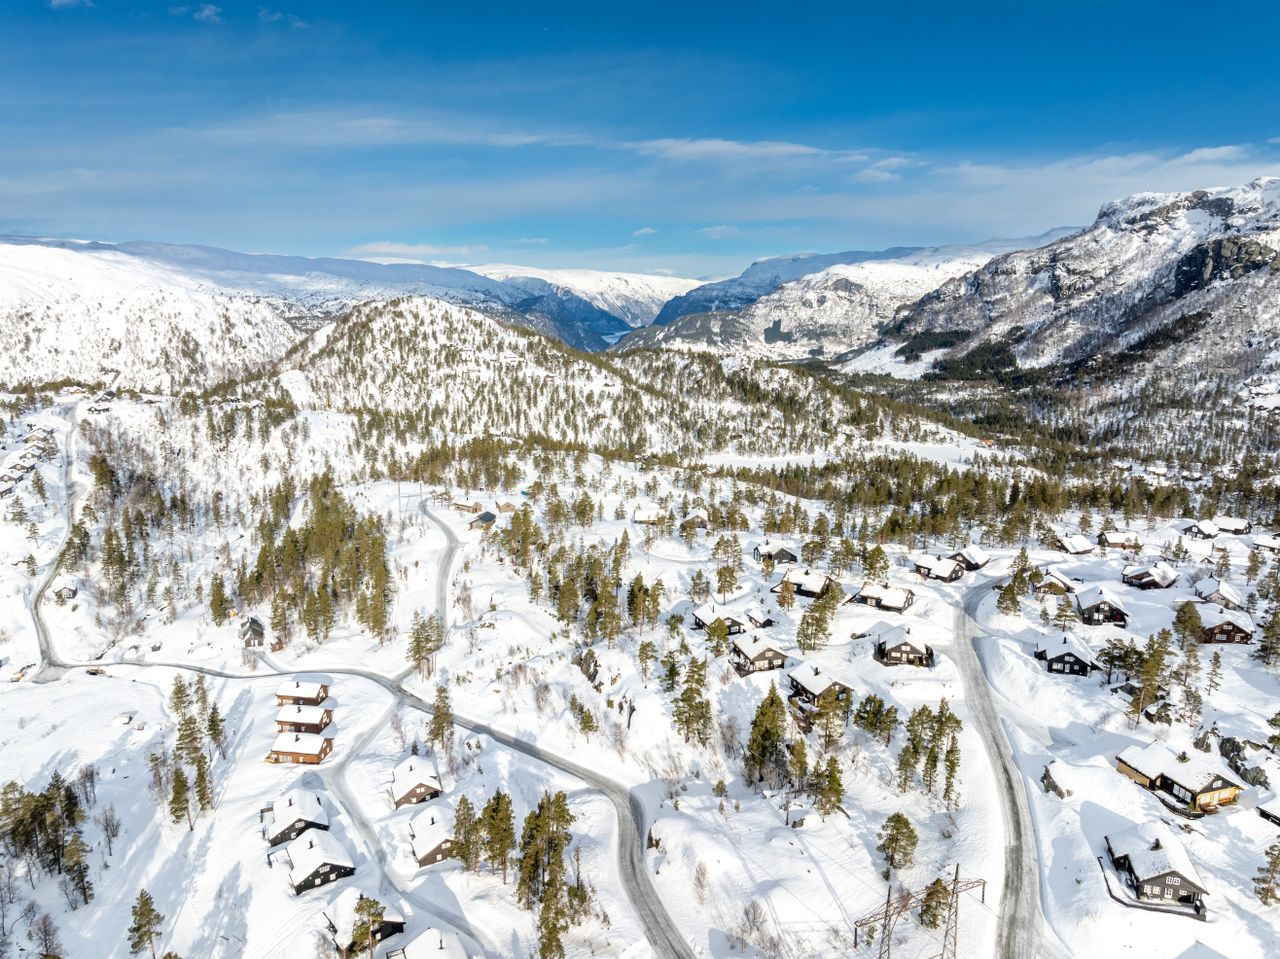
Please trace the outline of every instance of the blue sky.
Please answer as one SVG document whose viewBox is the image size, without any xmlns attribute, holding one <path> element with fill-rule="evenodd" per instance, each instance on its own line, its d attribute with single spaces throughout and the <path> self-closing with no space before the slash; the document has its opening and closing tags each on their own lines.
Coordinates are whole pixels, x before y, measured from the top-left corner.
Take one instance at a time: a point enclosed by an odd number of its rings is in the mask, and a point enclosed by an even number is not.
<svg viewBox="0 0 1280 959">
<path fill-rule="evenodd" d="M 1133 192 L 1231 184 L 1280 171 L 1280 3 L 1245 1 L 1221 15 L 1203 4 L 1094 2 L 790 4 L 491 2 L 480 6 L 431 2 L 141 3 L 119 0 L 6 0 L 0 8 L 0 232 L 202 243 L 253 251 L 725 274 L 765 255 L 982 240 L 1089 222 L 1102 201 Z"/>
</svg>

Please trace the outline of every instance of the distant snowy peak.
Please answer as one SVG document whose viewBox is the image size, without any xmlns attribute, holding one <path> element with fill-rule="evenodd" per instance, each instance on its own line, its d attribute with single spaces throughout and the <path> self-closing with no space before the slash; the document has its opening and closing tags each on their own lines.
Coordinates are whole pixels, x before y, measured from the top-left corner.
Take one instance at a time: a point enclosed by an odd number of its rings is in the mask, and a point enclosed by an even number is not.
<svg viewBox="0 0 1280 959">
<path fill-rule="evenodd" d="M 947 281 L 899 314 L 892 334 L 928 347 L 944 342 L 951 352 L 942 360 L 942 371 L 955 374 L 996 373 L 1006 369 L 1087 363 L 1114 371 L 1140 364 L 1193 364 L 1248 368 L 1264 354 L 1256 347 L 1272 343 L 1280 331 L 1280 178 L 1261 178 L 1241 187 L 1168 194 L 1144 193 L 1104 205 L 1091 228 L 1034 249 L 1003 254 L 964 276 Z"/>
<path fill-rule="evenodd" d="M 623 321 L 627 327 L 634 328 L 650 325 L 667 301 L 700 285 L 702 281 L 670 276 L 573 269 L 551 270 L 509 265 L 482 265 L 469 268 L 482 275 L 531 290 L 540 290 L 543 283 L 550 288 L 568 291 L 606 313 Z"/>
<path fill-rule="evenodd" d="M 975 245 L 883 251 L 879 254 L 839 254 L 783 258 L 756 263 L 733 283 L 719 284 L 716 303 L 726 290 L 742 299 L 747 291 L 765 288 L 787 274 L 799 273 L 744 305 L 688 314 L 627 337 L 618 348 L 676 346 L 713 349 L 723 352 L 737 352 L 779 360 L 826 359 L 873 344 L 900 307 L 912 302 L 945 282 L 982 266 L 996 254 L 1032 241 L 1010 240 Z"/>
</svg>

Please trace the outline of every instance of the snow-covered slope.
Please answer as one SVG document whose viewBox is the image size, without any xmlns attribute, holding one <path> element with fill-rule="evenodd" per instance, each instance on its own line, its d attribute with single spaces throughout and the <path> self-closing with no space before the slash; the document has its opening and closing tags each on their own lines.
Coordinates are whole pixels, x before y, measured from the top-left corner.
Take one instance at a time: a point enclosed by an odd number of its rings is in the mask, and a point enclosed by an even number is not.
<svg viewBox="0 0 1280 959">
<path fill-rule="evenodd" d="M 1192 363 L 1251 370 L 1280 337 L 1280 178 L 1262 178 L 1241 187 L 1173 194 L 1145 193 L 1105 205 L 1090 229 L 1037 248 L 996 257 L 980 269 L 945 283 L 900 314 L 893 333 L 923 345 L 942 335 L 954 338 L 950 369 L 968 373 L 967 367 L 1036 367 L 1092 361 L 1105 354 L 1121 365 L 1153 359 L 1163 366 Z"/>
<path fill-rule="evenodd" d="M 531 290 L 541 290 L 538 280 L 551 287 L 569 291 L 603 311 L 621 320 L 630 328 L 644 327 L 652 323 L 666 303 L 673 298 L 685 294 L 701 284 L 698 280 L 668 276 L 575 269 L 550 270 L 508 265 L 482 265 L 469 268 L 480 274 Z"/>
<path fill-rule="evenodd" d="M 147 260 L 110 250 L 96 250 L 91 254 L 67 247 L 24 243 L 0 243 L 0 336 L 8 347 L 0 352 L 0 384 L 41 383 L 68 378 L 89 382 L 100 380 L 103 366 L 119 369 L 121 386 L 177 390 L 253 373 L 280 356 L 300 335 L 286 319 L 294 309 L 282 298 L 249 294 L 231 295 L 194 276 L 157 261 Z"/>
<path fill-rule="evenodd" d="M 873 343 L 901 305 L 910 303 L 949 280 L 980 267 L 999 252 L 1020 248 L 1030 241 L 1014 240 L 986 244 L 885 252 L 901 254 L 834 264 L 786 282 L 737 311 L 686 314 L 667 325 L 655 325 L 624 340 L 622 349 L 677 345 L 707 346 L 720 351 L 741 352 L 776 359 L 827 358 Z M 782 261 L 779 273 L 824 263 L 828 257 L 801 257 Z M 771 282 L 776 273 L 764 278 L 755 264 L 748 272 L 757 281 Z"/>
<path fill-rule="evenodd" d="M 7 236 L 0 239 L 0 336 L 22 348 L 0 357 L 0 383 L 42 382 L 64 378 L 92 379 L 103 364 L 122 370 L 121 385 L 166 388 L 206 385 L 278 358 L 301 334 L 292 327 L 310 329 L 364 301 L 383 301 L 406 295 L 427 295 L 456 304 L 480 307 L 509 320 L 558 337 L 581 349 L 603 349 L 607 338 L 630 329 L 625 323 L 567 288 L 532 290 L 527 284 L 509 283 L 463 269 L 416 264 L 385 264 L 343 259 L 247 254 L 207 247 L 134 242 L 115 244 Z"/>
</svg>

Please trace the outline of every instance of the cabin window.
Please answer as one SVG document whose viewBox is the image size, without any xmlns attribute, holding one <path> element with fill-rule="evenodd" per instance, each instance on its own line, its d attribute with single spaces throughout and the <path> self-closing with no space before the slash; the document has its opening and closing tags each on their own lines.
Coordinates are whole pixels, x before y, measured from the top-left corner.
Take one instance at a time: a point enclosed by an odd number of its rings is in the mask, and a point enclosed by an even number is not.
<svg viewBox="0 0 1280 959">
<path fill-rule="evenodd" d="M 1173 886 L 1180 886 L 1181 882 L 1181 879 L 1177 877 L 1170 877 L 1168 880 L 1169 884 Z"/>
</svg>

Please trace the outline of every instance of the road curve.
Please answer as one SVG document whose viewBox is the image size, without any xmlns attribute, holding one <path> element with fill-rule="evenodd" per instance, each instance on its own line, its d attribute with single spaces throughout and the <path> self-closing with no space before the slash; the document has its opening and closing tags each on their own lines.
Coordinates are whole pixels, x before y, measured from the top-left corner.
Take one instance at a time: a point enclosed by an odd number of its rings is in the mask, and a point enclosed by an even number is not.
<svg viewBox="0 0 1280 959">
<path fill-rule="evenodd" d="M 644 859 L 646 831 L 642 826 L 646 819 L 641 801 L 631 790 L 594 770 L 478 720 L 454 713 L 454 724 L 476 734 L 485 735 L 504 746 L 575 777 L 603 794 L 613 805 L 618 823 L 618 866 L 623 889 L 658 959 L 695 959 L 695 953 L 681 935 L 654 886 Z M 179 662 L 132 658 L 117 661 L 122 665 L 172 668 L 224 679 L 253 679 L 276 675 L 294 675 L 302 670 L 363 678 L 384 688 L 402 705 L 430 714 L 433 705 L 402 686 L 411 669 L 395 677 L 351 667 L 327 669 L 289 670 L 271 669 L 254 673 L 240 673 Z M 448 629 L 448 581 L 459 542 L 452 530 L 422 503 L 421 510 L 443 530 L 449 544 L 441 567 L 437 597 L 440 621 Z M 60 659 L 46 631 L 41 634 L 41 649 L 49 675 L 46 679 L 42 670 L 41 682 L 56 678 L 69 668 L 91 664 L 68 663 Z M 359 828 L 375 850 L 379 848 L 373 828 L 352 813 Z M 340 771 L 331 779 L 349 811 L 359 809 L 348 800 Z"/>
<path fill-rule="evenodd" d="M 1014 762 L 1012 748 L 995 706 L 991 689 L 978 652 L 978 628 L 974 617 L 983 598 L 991 593 L 994 580 L 985 579 L 965 593 L 962 607 L 956 609 L 954 653 L 956 664 L 961 673 L 971 717 L 983 740 L 996 780 L 1005 832 L 1005 875 L 1000 904 L 995 955 L 1001 959 L 1067 959 L 1063 950 L 1044 939 L 1046 926 L 1041 906 L 1039 853 L 1021 772 Z"/>
</svg>

